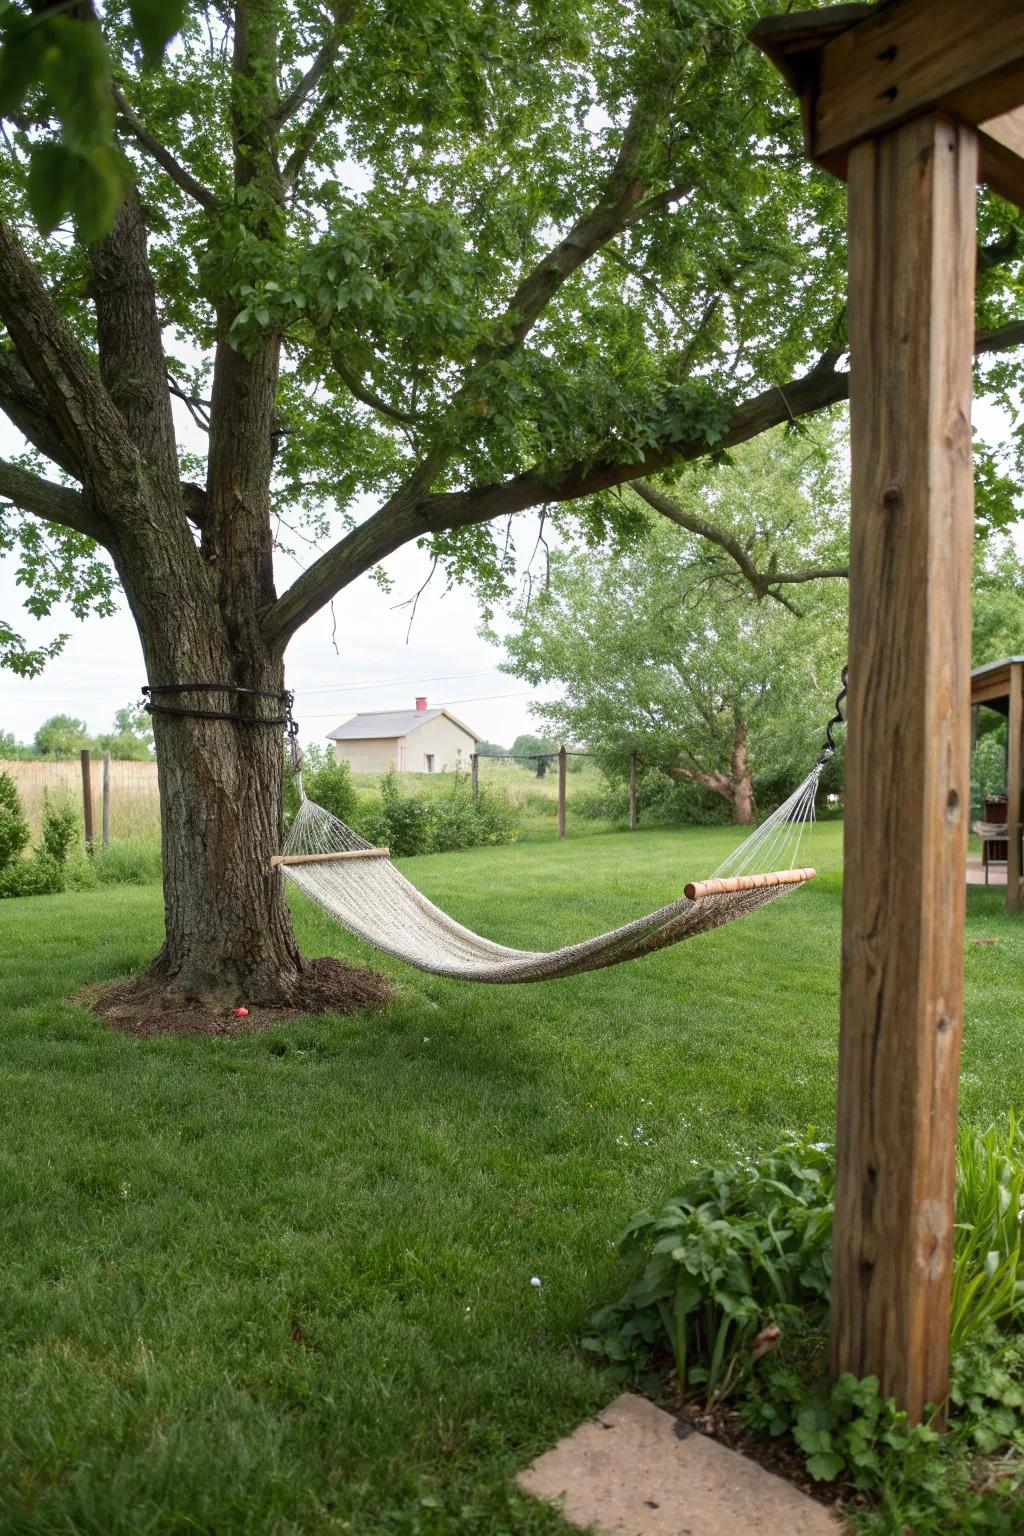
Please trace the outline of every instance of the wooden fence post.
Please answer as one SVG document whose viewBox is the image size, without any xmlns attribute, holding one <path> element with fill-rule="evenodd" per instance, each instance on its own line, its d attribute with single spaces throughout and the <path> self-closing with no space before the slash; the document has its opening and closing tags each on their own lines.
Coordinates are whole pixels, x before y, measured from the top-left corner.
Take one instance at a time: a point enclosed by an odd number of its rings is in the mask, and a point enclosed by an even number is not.
<svg viewBox="0 0 1024 1536">
<path fill-rule="evenodd" d="M 478 798 L 479 792 L 479 754 L 475 751 L 471 756 L 471 775 L 472 795 L 474 799 Z"/>
<path fill-rule="evenodd" d="M 880 1389 L 917 1421 L 928 1403 L 943 1404 L 948 1387 L 957 1103 L 963 1008 L 965 868 L 970 796 L 969 723 L 973 508 L 971 422 L 977 137 L 973 129 L 932 112 L 853 147 L 849 157 L 849 296 L 852 468 L 849 726 L 847 740 L 841 1020 L 837 1130 L 838 1171 L 832 1269 L 832 1368 L 880 1378 Z"/>
<path fill-rule="evenodd" d="M 564 839 L 566 835 L 566 783 L 567 765 L 566 750 L 563 744 L 559 749 L 558 764 L 558 839 Z"/>
<path fill-rule="evenodd" d="M 105 751 L 103 755 L 102 794 L 102 844 L 104 848 L 109 847 L 110 837 L 110 751 Z"/>
<path fill-rule="evenodd" d="M 637 779 L 637 752 L 633 751 L 630 756 L 629 781 L 629 829 L 635 831 L 638 826 Z"/>
<path fill-rule="evenodd" d="M 91 854 L 93 850 L 94 830 L 93 812 L 91 790 L 91 763 L 90 750 L 87 748 L 80 751 L 85 839 L 87 851 Z"/>
</svg>

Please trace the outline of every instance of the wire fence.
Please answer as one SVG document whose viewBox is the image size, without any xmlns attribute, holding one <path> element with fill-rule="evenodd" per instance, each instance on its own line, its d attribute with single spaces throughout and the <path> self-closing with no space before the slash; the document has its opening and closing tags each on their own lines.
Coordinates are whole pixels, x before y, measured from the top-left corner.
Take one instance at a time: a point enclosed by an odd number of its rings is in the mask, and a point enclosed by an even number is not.
<svg viewBox="0 0 1024 1536">
<path fill-rule="evenodd" d="M 89 798 L 93 836 L 101 840 L 105 824 L 109 839 L 120 841 L 156 837 L 159 833 L 159 800 L 156 762 L 114 759 L 105 764 L 103 758 L 93 755 L 90 760 Z M 0 761 L 0 773 L 7 773 L 14 783 L 34 837 L 39 834 L 46 797 L 74 800 L 84 812 L 83 770 L 80 758 L 55 760 L 22 760 Z M 103 790 L 106 775 L 106 798 Z"/>
</svg>

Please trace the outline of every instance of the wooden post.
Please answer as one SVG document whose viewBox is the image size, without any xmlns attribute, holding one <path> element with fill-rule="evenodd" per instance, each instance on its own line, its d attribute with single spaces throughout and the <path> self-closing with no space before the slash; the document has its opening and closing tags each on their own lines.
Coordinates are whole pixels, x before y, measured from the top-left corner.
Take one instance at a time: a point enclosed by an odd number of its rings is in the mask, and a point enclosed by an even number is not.
<svg viewBox="0 0 1024 1536">
<path fill-rule="evenodd" d="M 941 1404 L 947 1393 L 958 1079 L 962 1022 L 966 846 L 969 814 L 970 597 L 973 521 L 971 414 L 977 137 L 974 129 L 930 112 L 851 149 L 849 160 L 849 292 L 852 469 L 849 722 L 847 746 L 841 1026 L 837 1131 L 838 1167 L 832 1282 L 832 1365 L 835 1373 L 878 1374 L 881 1389 L 917 1420 L 927 1403 Z"/>
<path fill-rule="evenodd" d="M 471 775 L 472 795 L 474 799 L 478 798 L 479 792 L 479 754 L 475 751 L 471 756 Z"/>
<path fill-rule="evenodd" d="M 567 763 L 566 750 L 563 744 L 559 749 L 558 762 L 558 836 L 560 840 L 566 837 L 566 785 Z"/>
<path fill-rule="evenodd" d="M 80 751 L 80 757 L 82 781 L 84 824 L 86 848 L 89 853 L 93 853 L 94 828 L 91 789 L 91 765 L 90 750 L 87 748 Z"/>
<path fill-rule="evenodd" d="M 104 848 L 109 847 L 110 837 L 110 752 L 105 751 L 103 755 L 102 790 L 102 844 Z"/>
<path fill-rule="evenodd" d="M 637 752 L 633 751 L 630 756 L 629 783 L 629 829 L 634 832 L 638 826 L 637 781 Z"/>
<path fill-rule="evenodd" d="M 1024 906 L 1024 891 L 1022 887 L 1022 786 L 1022 756 L 1024 752 L 1024 663 L 1012 662 L 1010 668 L 1006 782 L 1007 794 L 1008 848 L 1006 910 L 1010 912 L 1019 912 Z"/>
</svg>

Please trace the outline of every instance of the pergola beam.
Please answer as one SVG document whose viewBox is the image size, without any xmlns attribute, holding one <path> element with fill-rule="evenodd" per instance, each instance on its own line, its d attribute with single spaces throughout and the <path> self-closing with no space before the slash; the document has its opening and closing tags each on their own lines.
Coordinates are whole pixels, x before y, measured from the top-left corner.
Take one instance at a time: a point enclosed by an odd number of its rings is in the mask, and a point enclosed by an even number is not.
<svg viewBox="0 0 1024 1536">
<path fill-rule="evenodd" d="M 1024 201 L 1024 120 L 1015 109 L 1024 101 L 1024 6 L 1014 0 L 906 0 L 885 0 L 879 5 L 852 4 L 765 18 L 750 34 L 802 98 L 807 157 L 846 180 L 848 152 L 853 144 L 890 130 L 924 112 L 939 109 L 979 128 L 979 178 L 1018 206 Z"/>
</svg>

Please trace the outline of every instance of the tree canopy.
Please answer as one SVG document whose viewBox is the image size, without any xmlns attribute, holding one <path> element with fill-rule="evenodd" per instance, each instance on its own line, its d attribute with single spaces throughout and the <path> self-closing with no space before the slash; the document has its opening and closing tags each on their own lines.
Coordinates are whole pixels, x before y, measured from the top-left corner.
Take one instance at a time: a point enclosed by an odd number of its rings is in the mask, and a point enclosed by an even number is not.
<svg viewBox="0 0 1024 1536">
<path fill-rule="evenodd" d="M 344 585 L 410 538 L 424 538 L 447 569 L 493 593 L 509 573 L 518 510 L 542 506 L 589 537 L 628 527 L 629 514 L 606 489 L 717 449 L 845 395 L 843 187 L 803 163 L 793 100 L 744 35 L 766 5 L 733 0 L 586 1 L 477 6 L 466 0 L 429 0 L 419 7 L 251 0 L 235 7 L 167 8 L 164 35 L 185 19 L 162 70 L 149 67 L 163 40 L 151 5 L 109 4 L 101 25 L 116 85 L 103 105 L 142 197 L 171 388 L 206 429 L 214 347 L 225 343 L 249 356 L 283 338 L 272 467 L 275 539 L 307 560 L 314 543 L 343 534 L 261 618 L 267 635 L 281 640 Z M 27 220 L 39 208 L 40 150 L 78 153 L 71 87 L 101 46 L 90 6 L 26 33 L 78 36 L 79 66 L 9 72 L 0 100 L 10 114 L 2 206 L 87 353 L 101 344 L 82 240 L 95 232 L 88 218 L 39 240 Z M 3 468 L 0 489 L 32 517 L 49 516 L 50 532 L 8 510 L 0 539 L 19 550 L 35 613 L 71 592 L 82 613 L 111 599 L 88 537 L 102 532 L 67 495 L 26 480 L 27 462 Z M 978 316 L 989 348 L 1002 344 L 1020 272 L 1018 215 L 990 200 Z M 4 355 L 1 401 L 38 451 L 77 478 L 75 455 L 56 441 L 16 359 Z M 45 650 L 24 651 L 8 631 L 2 654 L 29 671 L 45 662 Z M 990 465 L 988 499 L 1003 508 L 1008 488 Z M 186 510 L 202 524 L 203 487 L 186 487 Z M 203 465 L 189 452 L 182 464 L 202 482 Z M 10 34 L 24 9 L 8 8 Z"/>
<path fill-rule="evenodd" d="M 649 516 L 647 538 L 625 552 L 598 557 L 558 551 L 552 556 L 550 582 L 520 612 L 519 626 L 507 643 L 509 669 L 535 685 L 560 684 L 562 696 L 535 708 L 538 718 L 563 737 L 584 744 L 613 771 L 623 772 L 633 751 L 643 765 L 706 788 L 728 801 L 739 820 L 750 819 L 754 782 L 793 789 L 814 762 L 846 652 L 846 588 L 839 578 L 801 584 L 801 607 L 767 600 L 697 534 Z M 745 551 L 756 552 L 758 539 L 767 536 L 797 564 L 845 555 L 845 475 L 841 440 L 827 434 L 799 435 L 782 430 L 738 451 L 734 464 L 691 476 L 678 507 L 682 516 L 713 506 L 716 522 Z"/>
</svg>

